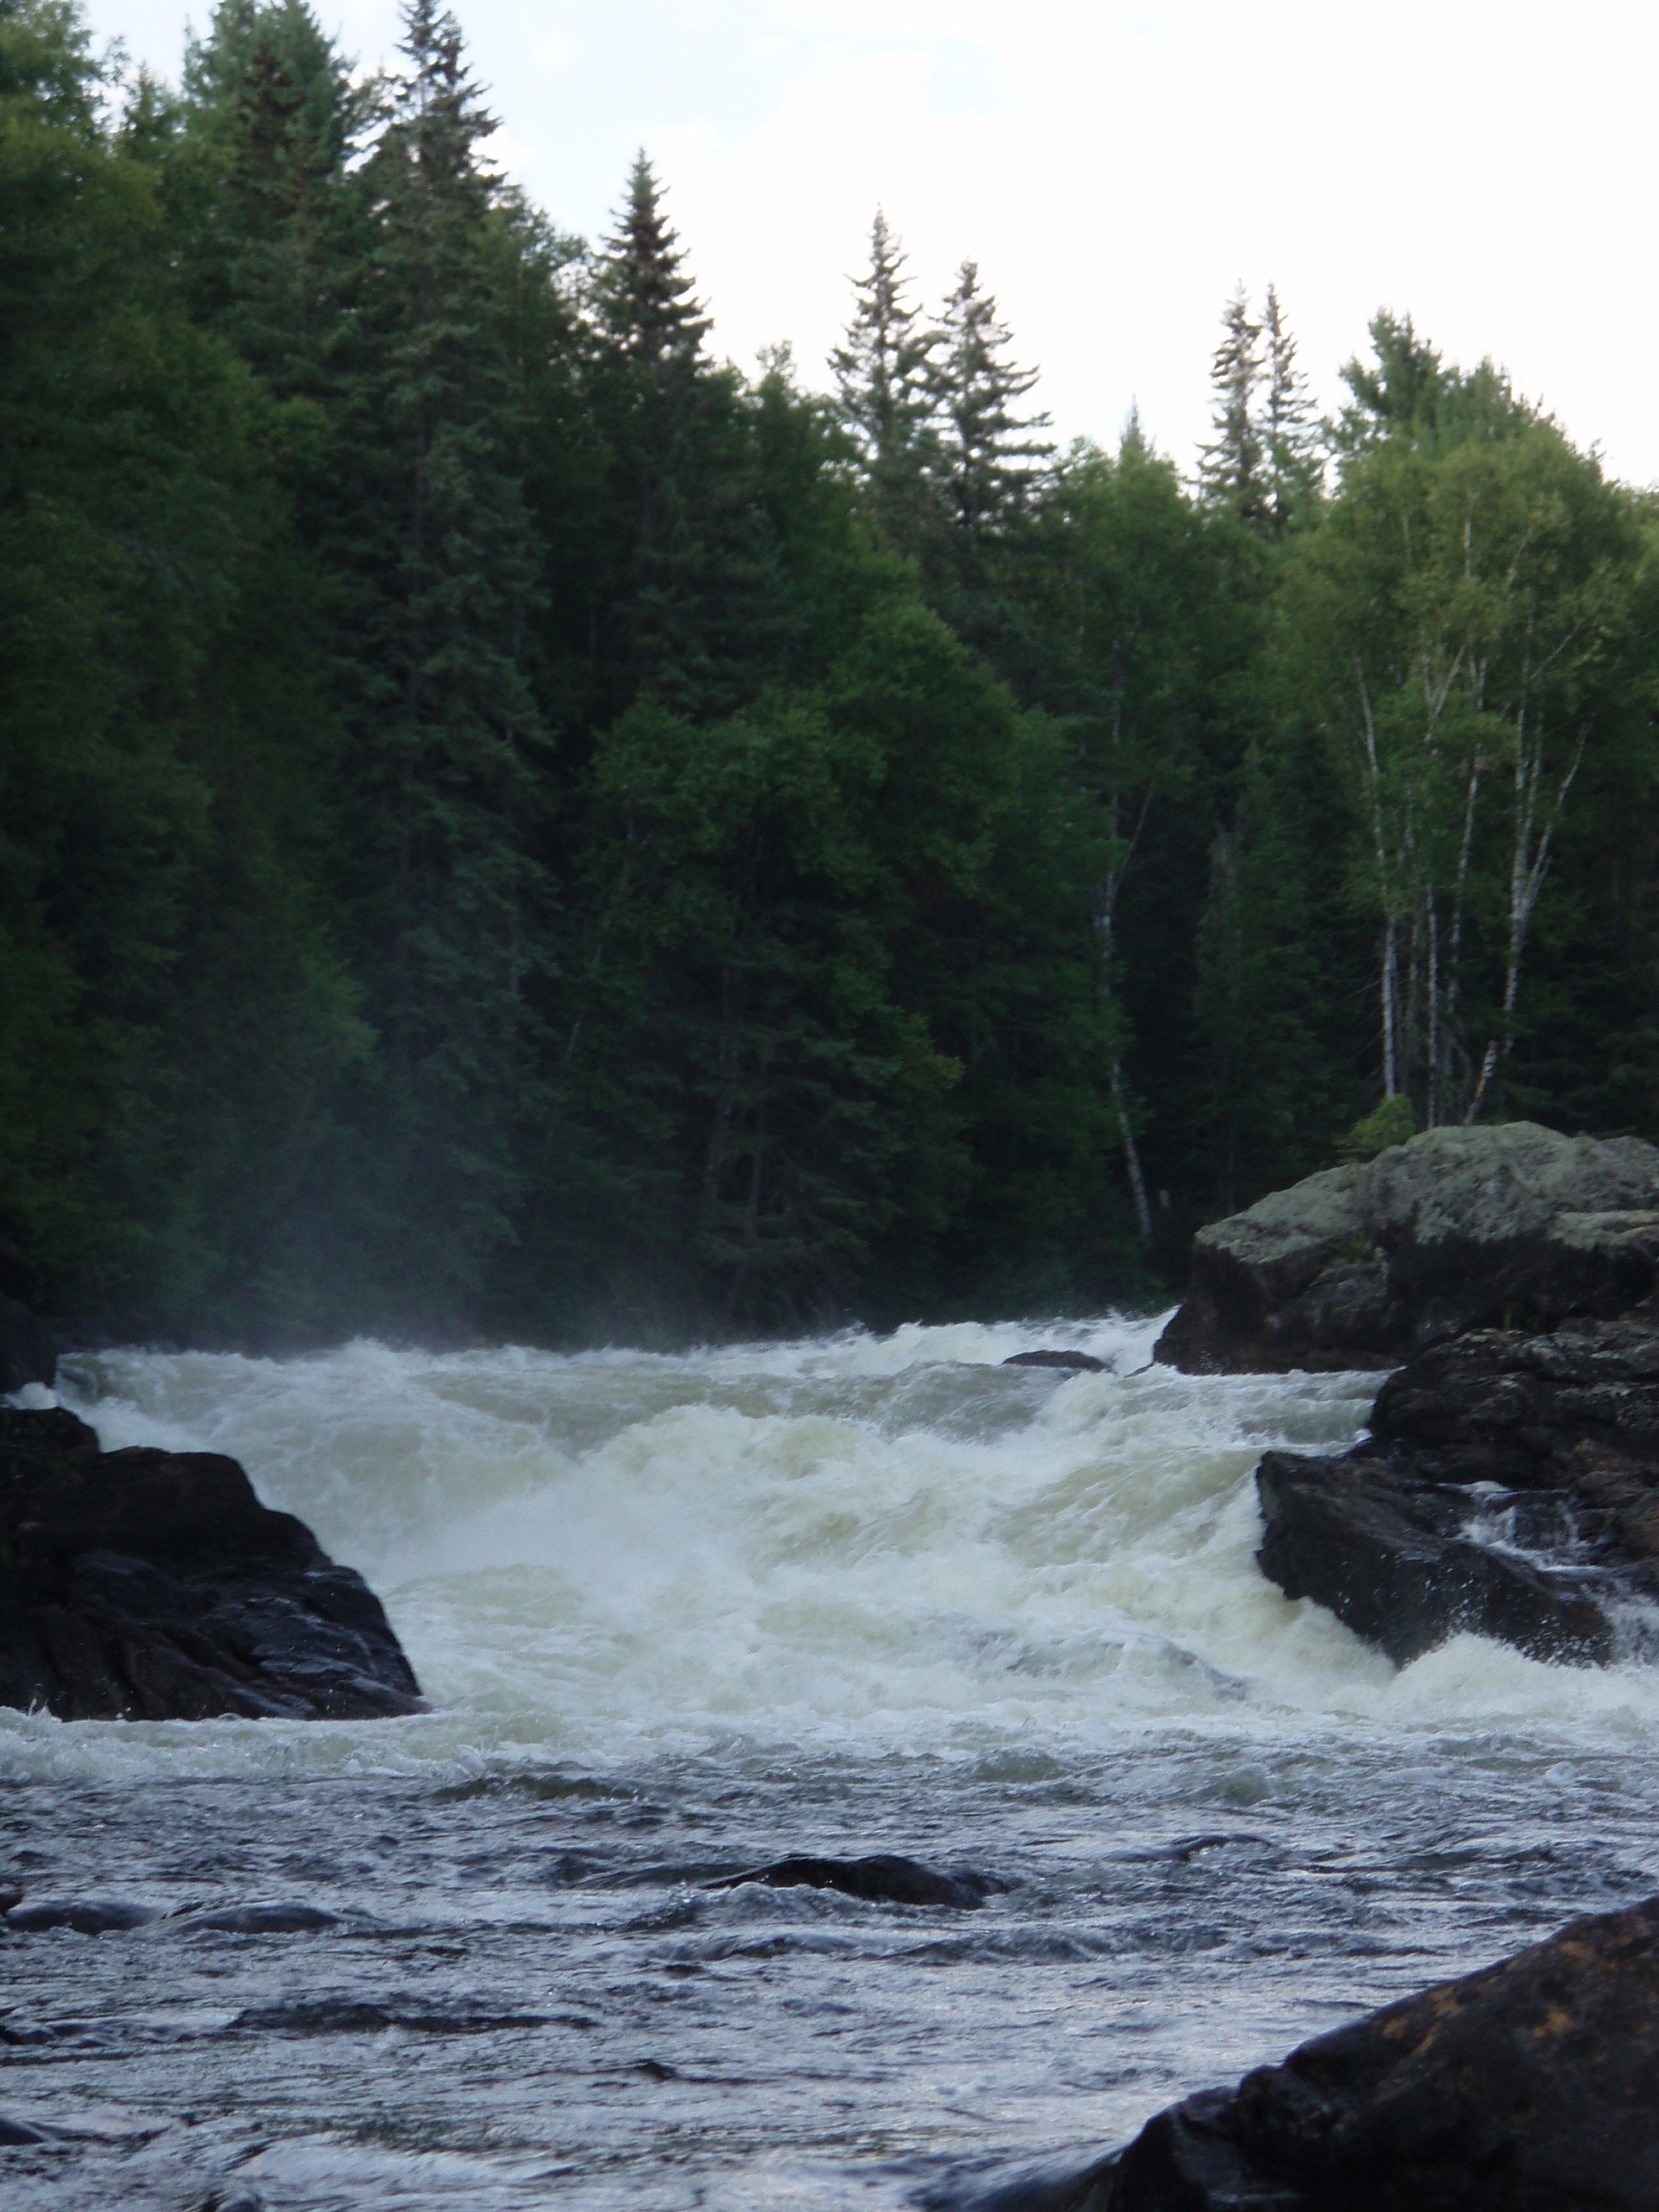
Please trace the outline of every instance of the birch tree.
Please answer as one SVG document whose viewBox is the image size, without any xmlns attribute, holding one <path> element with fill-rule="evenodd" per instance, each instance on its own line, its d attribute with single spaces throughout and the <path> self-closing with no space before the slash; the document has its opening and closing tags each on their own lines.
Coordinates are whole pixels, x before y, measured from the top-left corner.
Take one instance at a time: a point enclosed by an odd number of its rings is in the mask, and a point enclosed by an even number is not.
<svg viewBox="0 0 1659 2212">
<path fill-rule="evenodd" d="M 1517 1030 L 1527 947 L 1565 813 L 1614 679 L 1633 562 L 1630 512 L 1593 459 L 1576 453 L 1553 423 L 1528 416 L 1507 402 L 1486 434 L 1443 441 L 1397 434 L 1351 456 L 1328 525 L 1297 564 L 1282 614 L 1288 663 L 1346 767 L 1358 826 L 1354 881 L 1378 919 L 1377 1018 L 1383 1096 L 1410 1096 L 1427 1125 L 1486 1111 Z"/>
</svg>

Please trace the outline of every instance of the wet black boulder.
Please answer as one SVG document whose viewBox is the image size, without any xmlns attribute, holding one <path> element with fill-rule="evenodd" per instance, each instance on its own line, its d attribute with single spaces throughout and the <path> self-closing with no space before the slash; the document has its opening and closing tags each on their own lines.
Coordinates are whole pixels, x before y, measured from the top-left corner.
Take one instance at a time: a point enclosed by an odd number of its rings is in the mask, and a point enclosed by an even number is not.
<svg viewBox="0 0 1659 2212">
<path fill-rule="evenodd" d="M 1012 1354 L 1002 1362 L 1005 1366 L 1023 1366 L 1096 1373 L 1107 1371 L 1107 1363 L 1091 1354 L 1074 1349 L 1041 1349 Z"/>
<path fill-rule="evenodd" d="M 1349 1454 L 1321 1458 L 1269 1452 L 1256 1472 L 1264 1527 L 1259 1564 L 1290 1597 L 1312 1597 L 1402 1664 L 1462 1630 L 1498 1638 L 1544 1659 L 1594 1662 L 1619 1656 L 1655 1617 L 1659 1592 L 1659 1318 L 1650 1303 L 1615 1320 L 1573 1319 L 1545 1334 L 1482 1329 L 1420 1352 L 1383 1383 L 1371 1412 L 1370 1437 Z"/>
<path fill-rule="evenodd" d="M 379 1717 L 421 1710 L 418 1684 L 376 1598 L 358 1574 L 331 1561 L 301 1521 L 263 1506 L 238 1462 L 218 1455 L 135 1449 L 102 1453 L 94 1431 L 67 1412 L 0 1408 L 0 1705 L 45 1708 L 62 1718 Z"/>
<path fill-rule="evenodd" d="M 1250 2074 L 1232 2090 L 1200 2093 L 1155 2117 L 1127 2148 L 1048 2200 L 1065 2212 L 1651 2212 L 1659 2203 L 1659 1899 L 1632 1908 L 1583 1919 L 1491 1968 L 1430 1989 L 1300 2047 L 1281 2064 Z"/>
<path fill-rule="evenodd" d="M 835 1891 L 865 1902 L 975 1910 L 999 1885 L 988 1877 L 968 1871 L 941 1873 L 899 1855 L 873 1855 L 848 1859 L 797 1856 L 787 1857 L 707 1884 L 710 1889 L 726 1890 L 752 1883 L 775 1888 L 803 1887 Z"/>
<path fill-rule="evenodd" d="M 1615 1656 L 1616 1637 L 1609 1607 L 1635 1591 L 1636 1578 L 1604 1546 L 1586 1550 L 1571 1497 L 1564 1493 L 1481 1495 L 1460 1486 L 1426 1480 L 1388 1460 L 1359 1453 L 1329 1459 L 1271 1452 L 1256 1470 L 1264 1534 L 1257 1556 L 1263 1572 L 1291 1599 L 1311 1598 L 1401 1666 L 1462 1632 L 1504 1640 L 1542 1660 L 1601 1664 Z M 1494 1546 L 1487 1530 L 1507 1540 Z"/>
</svg>

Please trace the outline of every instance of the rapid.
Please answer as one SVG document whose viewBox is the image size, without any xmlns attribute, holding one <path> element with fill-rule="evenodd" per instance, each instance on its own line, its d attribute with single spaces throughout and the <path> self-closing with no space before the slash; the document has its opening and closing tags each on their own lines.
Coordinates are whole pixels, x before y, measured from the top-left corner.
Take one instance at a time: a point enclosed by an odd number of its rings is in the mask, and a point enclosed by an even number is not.
<svg viewBox="0 0 1659 2212">
<path fill-rule="evenodd" d="M 1288 1602 L 1257 1571 L 1253 1466 L 1265 1448 L 1340 1448 L 1363 1431 L 1375 1376 L 1191 1378 L 1150 1364 L 1157 1321 L 927 1327 L 684 1353 L 408 1352 L 367 1342 L 294 1361 L 129 1350 L 71 1359 L 60 1387 L 105 1443 L 226 1450 L 380 1593 L 433 1707 L 415 1719 L 368 1723 L 71 1723 L 0 1711 L 0 1877 L 37 1895 L 122 1895 L 168 1916 L 124 1934 L 0 1936 L 0 2112 L 56 2130 L 46 2144 L 3 2151 L 8 2206 L 295 2212 L 627 2206 L 664 2211 L 970 2206 L 1033 2174 L 1082 2164 L 1176 2096 L 1272 2058 L 1310 2033 L 1659 1883 L 1659 1671 L 1553 1668 L 1463 1637 L 1399 1673 L 1317 1607 Z M 826 1892 L 705 1884 L 793 1852 L 898 1853 L 1004 1884 L 979 1912 L 868 1904 Z M 187 1925 L 189 1912 L 243 1903 L 309 1905 L 332 1924 L 258 1935 Z M 1107 1371 L 1073 1375 L 1000 1363 L 1038 1345 L 1087 1350 Z"/>
</svg>

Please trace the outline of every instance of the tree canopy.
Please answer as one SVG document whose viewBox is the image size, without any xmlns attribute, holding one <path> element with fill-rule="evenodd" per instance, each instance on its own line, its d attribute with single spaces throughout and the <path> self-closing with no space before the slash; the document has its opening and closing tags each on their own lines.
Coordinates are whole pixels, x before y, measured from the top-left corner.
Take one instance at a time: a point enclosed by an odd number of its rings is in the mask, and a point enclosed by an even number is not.
<svg viewBox="0 0 1659 2212">
<path fill-rule="evenodd" d="M 1334 421 L 1316 421 L 1285 302 L 1233 296 L 1213 359 L 1214 425 L 1191 481 L 1130 422 L 1115 448 L 1053 449 L 1030 368 L 971 258 L 931 310 L 880 213 L 822 393 L 778 350 L 749 376 L 721 359 L 666 183 L 641 154 L 601 240 L 568 237 L 497 173 L 460 27 L 432 0 L 409 0 L 396 66 L 364 82 L 302 0 L 222 0 L 171 88 L 100 60 L 73 0 L 6 0 L 0 46 L 0 1288 L 98 1327 L 206 1343 L 306 1344 L 348 1330 L 580 1342 L 1153 1298 L 1176 1284 L 1191 1226 L 1389 1130 L 1524 1112 L 1568 1128 L 1659 1135 L 1656 511 L 1485 362 L 1461 369 L 1398 313 L 1378 315 Z"/>
</svg>

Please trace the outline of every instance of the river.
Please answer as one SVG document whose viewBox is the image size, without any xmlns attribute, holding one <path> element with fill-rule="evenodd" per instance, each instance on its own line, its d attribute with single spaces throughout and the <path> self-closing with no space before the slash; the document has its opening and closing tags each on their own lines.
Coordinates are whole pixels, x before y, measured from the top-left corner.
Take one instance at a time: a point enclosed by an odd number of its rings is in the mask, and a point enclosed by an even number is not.
<svg viewBox="0 0 1659 2212">
<path fill-rule="evenodd" d="M 113 1445 L 225 1449 L 382 1594 L 434 1709 L 394 1723 L 70 1723 L 0 1711 L 0 1873 L 39 1895 L 120 1895 L 168 1915 L 128 1933 L 0 1936 L 0 2112 L 58 2130 L 46 2145 L 0 2150 L 8 2212 L 119 2205 L 125 2212 L 520 2212 L 528 2207 L 781 2212 L 970 2206 L 1023 2176 L 1083 2163 L 1186 2090 L 1219 2081 L 1391 1996 L 1659 1887 L 1659 1671 L 1556 1669 L 1465 1637 L 1398 1673 L 1317 1608 L 1288 1602 L 1259 1575 L 1251 1469 L 1263 1448 L 1342 1445 L 1362 1430 L 1375 1376 L 1189 1378 L 1147 1366 L 1155 1322 L 925 1328 L 666 1356 L 497 1350 L 437 1356 L 362 1344 L 291 1362 L 122 1350 L 70 1361 L 63 1395 Z M 785 1854 L 890 1851 L 1003 1883 L 978 1912 L 871 1905 L 827 1892 L 704 1885 Z M 257 1936 L 189 1925 L 199 1908 L 287 1901 L 327 1909 L 335 1925 Z M 1000 1364 L 1012 1351 L 1058 1343 L 1093 1352 L 1111 1371 L 1073 1376 Z"/>
</svg>

